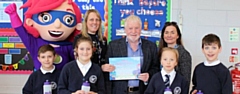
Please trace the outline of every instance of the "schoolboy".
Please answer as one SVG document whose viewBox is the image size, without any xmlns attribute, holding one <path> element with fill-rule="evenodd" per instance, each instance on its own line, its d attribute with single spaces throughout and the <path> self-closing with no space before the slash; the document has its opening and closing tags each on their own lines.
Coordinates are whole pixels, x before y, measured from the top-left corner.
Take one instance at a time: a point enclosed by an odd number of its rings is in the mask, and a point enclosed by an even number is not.
<svg viewBox="0 0 240 94">
<path fill-rule="evenodd" d="M 213 34 L 208 34 L 204 36 L 202 40 L 202 51 L 206 58 L 206 61 L 205 61 L 201 63 L 196 66 L 194 72 L 192 82 L 193 83 L 192 94 L 196 94 L 196 92 L 200 91 L 204 93 L 205 94 L 232 94 L 232 83 L 230 73 L 228 69 L 224 66 L 218 58 L 218 56 L 222 49 L 221 44 L 220 38 L 217 35 Z"/>
<path fill-rule="evenodd" d="M 168 87 L 170 88 L 173 93 L 174 94 L 188 94 L 189 86 L 186 80 L 181 74 L 177 73 L 176 72 L 174 68 L 176 67 L 178 63 L 178 59 L 179 55 L 177 50 L 173 48 L 167 47 L 166 47 L 162 49 L 161 56 L 160 60 L 161 64 L 163 67 L 160 72 L 157 73 L 153 75 L 152 79 L 151 79 L 149 84 L 144 94 L 164 94 L 165 89 Z"/>
<path fill-rule="evenodd" d="M 32 73 L 29 77 L 25 85 L 22 90 L 22 93 L 25 94 L 43 94 L 43 89 L 44 81 L 45 83 L 47 79 L 52 85 L 52 94 L 57 94 L 57 84 L 59 76 L 61 71 L 54 68 L 56 67 L 53 65 L 55 57 L 55 53 L 56 54 L 53 47 L 50 45 L 44 45 L 40 47 L 38 51 L 38 57 L 37 57 L 41 64 L 41 65 L 40 69 Z"/>
</svg>

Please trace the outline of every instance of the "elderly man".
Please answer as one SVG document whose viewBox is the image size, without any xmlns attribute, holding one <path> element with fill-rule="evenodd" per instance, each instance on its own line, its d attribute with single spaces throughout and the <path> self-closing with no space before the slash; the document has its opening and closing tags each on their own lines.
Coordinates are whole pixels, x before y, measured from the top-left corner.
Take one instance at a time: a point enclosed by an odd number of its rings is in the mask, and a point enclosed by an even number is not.
<svg viewBox="0 0 240 94">
<path fill-rule="evenodd" d="M 136 80 L 118 80 L 112 81 L 112 94 L 143 94 L 147 86 L 147 84 L 154 73 L 158 72 L 160 67 L 159 58 L 157 54 L 157 48 L 155 44 L 147 40 L 143 39 L 140 38 L 140 36 L 142 28 L 142 24 L 141 20 L 138 16 L 132 15 L 130 15 L 130 16 L 126 18 L 125 24 L 125 28 L 124 29 L 126 33 L 126 38 L 123 38 L 112 41 L 109 44 L 107 54 L 107 59 L 106 59 L 108 62 L 108 58 L 113 57 L 141 57 L 140 63 L 141 65 L 141 72 L 138 77 L 140 79 Z M 103 71 L 107 72 L 111 72 L 115 69 L 114 65 L 108 64 L 106 64 L 102 66 Z"/>
</svg>

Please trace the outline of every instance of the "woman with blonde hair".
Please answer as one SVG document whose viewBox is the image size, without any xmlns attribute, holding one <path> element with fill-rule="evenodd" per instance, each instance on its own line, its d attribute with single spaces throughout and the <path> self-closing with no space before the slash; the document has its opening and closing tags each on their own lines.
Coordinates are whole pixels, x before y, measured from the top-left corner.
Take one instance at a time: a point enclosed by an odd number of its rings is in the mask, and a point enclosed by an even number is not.
<svg viewBox="0 0 240 94">
<path fill-rule="evenodd" d="M 101 22 L 102 23 L 101 17 L 98 11 L 94 9 L 90 9 L 85 13 L 82 27 L 81 34 L 77 35 L 74 39 L 73 46 L 74 47 L 76 43 L 76 40 L 80 38 L 82 36 L 86 37 L 90 37 L 92 39 L 93 45 L 93 55 L 91 59 L 94 62 L 100 65 L 102 65 L 105 61 L 105 56 L 107 48 L 107 42 L 106 38 L 103 37 L 102 32 Z"/>
<path fill-rule="evenodd" d="M 81 34 L 75 36 L 73 44 L 73 48 L 74 46 L 75 48 L 76 42 L 81 36 L 88 37 L 90 37 L 93 43 L 93 54 L 91 58 L 91 61 L 97 64 L 101 67 L 104 63 L 105 65 L 105 57 L 107 50 L 107 42 L 106 38 L 103 37 L 102 30 L 102 20 L 100 14 L 97 10 L 93 9 L 90 9 L 85 13 L 82 27 Z M 106 87 L 110 86 L 109 84 L 108 86 L 109 78 L 108 73 L 104 72 L 105 83 Z M 109 90 L 111 89 L 107 89 L 105 90 Z"/>
</svg>

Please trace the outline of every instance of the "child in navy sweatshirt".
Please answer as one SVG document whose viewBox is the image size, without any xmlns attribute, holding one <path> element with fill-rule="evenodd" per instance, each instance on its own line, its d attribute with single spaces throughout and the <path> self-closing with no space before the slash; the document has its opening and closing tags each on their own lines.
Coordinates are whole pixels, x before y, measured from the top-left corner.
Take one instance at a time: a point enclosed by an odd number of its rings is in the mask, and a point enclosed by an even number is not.
<svg viewBox="0 0 240 94">
<path fill-rule="evenodd" d="M 87 37 L 83 37 L 83 36 L 77 40 L 74 51 L 75 51 L 77 58 L 76 56 L 76 60 L 72 61 L 65 65 L 63 69 L 59 79 L 58 94 L 105 94 L 104 76 L 103 75 L 101 68 L 96 64 L 90 61 L 93 53 L 93 47 L 91 39 Z M 85 92 L 81 87 L 84 82 L 86 82 L 86 81 L 90 83 L 90 92 Z"/>
<path fill-rule="evenodd" d="M 52 85 L 52 94 L 57 94 L 57 84 L 59 76 L 61 71 L 54 68 L 56 67 L 53 64 L 55 57 L 55 52 L 53 47 L 49 45 L 44 45 L 40 47 L 38 53 L 38 59 L 41 63 L 41 65 L 40 69 L 32 73 L 29 77 L 25 85 L 22 90 L 22 93 L 25 94 L 43 94 L 43 86 L 45 81 L 48 80 Z"/>
<path fill-rule="evenodd" d="M 173 93 L 174 94 L 188 94 L 189 87 L 188 83 L 183 76 L 175 71 L 175 65 L 176 67 L 178 63 L 178 59 L 179 55 L 177 50 L 173 48 L 167 47 L 166 47 L 162 49 L 161 58 L 160 60 L 161 64 L 163 67 L 160 72 L 157 73 L 153 75 L 152 79 L 151 79 L 149 84 L 144 94 L 164 94 L 165 89 L 168 87 L 170 88 Z"/>
<path fill-rule="evenodd" d="M 205 94 L 232 94 L 232 82 L 230 73 L 228 69 L 222 64 L 220 60 L 218 60 L 218 56 L 222 49 L 221 47 L 221 43 L 220 39 L 217 35 L 213 34 L 207 34 L 202 40 L 202 51 L 204 54 L 207 60 L 201 63 L 196 66 L 194 72 L 192 82 L 193 83 L 192 94 L 196 94 L 196 92 L 200 90 Z"/>
</svg>

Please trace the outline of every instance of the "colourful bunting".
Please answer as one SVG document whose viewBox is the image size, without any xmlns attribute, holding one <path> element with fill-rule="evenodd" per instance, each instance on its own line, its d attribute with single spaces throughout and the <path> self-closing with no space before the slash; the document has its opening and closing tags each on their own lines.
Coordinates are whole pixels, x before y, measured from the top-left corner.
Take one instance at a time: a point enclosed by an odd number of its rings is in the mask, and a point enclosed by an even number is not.
<svg viewBox="0 0 240 94">
<path fill-rule="evenodd" d="M 13 70 L 13 66 L 11 65 L 9 65 L 8 68 L 9 70 Z"/>
<path fill-rule="evenodd" d="M 18 62 L 23 65 L 25 64 L 25 61 L 22 59 Z"/>
<path fill-rule="evenodd" d="M 13 67 L 15 70 L 18 69 L 18 63 L 14 64 L 13 63 Z"/>
<path fill-rule="evenodd" d="M 2 65 L 2 70 L 5 71 L 6 71 L 6 70 L 8 66 L 4 65 Z"/>
<path fill-rule="evenodd" d="M 21 65 L 25 65 L 26 62 L 24 62 L 29 60 L 28 54 L 30 53 L 27 53 L 20 61 L 14 64 L 10 65 L 6 65 L 0 64 L 1 67 L 2 65 L 2 70 L 4 71 L 8 70 L 7 69 L 12 71 L 13 70 L 17 70 L 18 68 L 19 62 Z"/>
<path fill-rule="evenodd" d="M 24 57 L 24 60 L 27 61 L 29 60 L 28 54 L 27 53 Z"/>
</svg>

